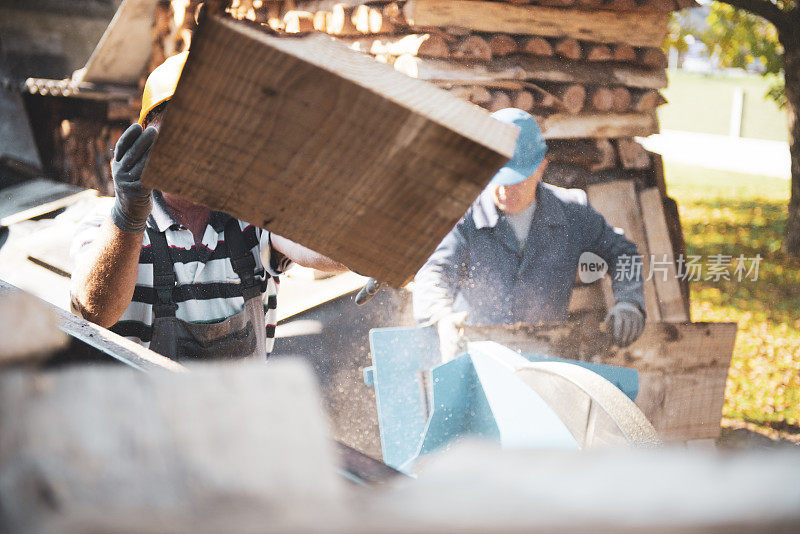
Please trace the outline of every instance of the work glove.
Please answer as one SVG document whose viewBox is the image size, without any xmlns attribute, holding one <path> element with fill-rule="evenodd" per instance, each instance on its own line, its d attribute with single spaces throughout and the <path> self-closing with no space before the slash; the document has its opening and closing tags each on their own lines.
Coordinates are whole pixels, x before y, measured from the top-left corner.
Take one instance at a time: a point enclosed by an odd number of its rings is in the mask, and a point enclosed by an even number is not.
<svg viewBox="0 0 800 534">
<path fill-rule="evenodd" d="M 622 348 L 627 347 L 639 338 L 643 330 L 645 322 L 645 315 L 637 305 L 629 302 L 621 301 L 623 302 L 616 302 L 607 315 L 605 319 L 609 326 L 614 344 Z"/>
<path fill-rule="evenodd" d="M 141 182 L 141 177 L 152 146 L 157 136 L 156 128 L 148 127 L 143 131 L 139 124 L 132 124 L 121 136 L 115 146 L 111 169 L 114 184 L 115 200 L 111 213 L 111 219 L 120 230 L 133 233 L 144 231 L 147 218 L 152 210 L 152 189 L 144 186 Z"/>
<path fill-rule="evenodd" d="M 453 312 L 442 317 L 436 322 L 436 326 L 439 339 L 440 352 L 442 357 L 442 364 L 454 359 L 460 353 L 466 351 L 466 342 L 462 334 L 462 329 L 465 324 L 468 317 L 468 312 Z"/>
</svg>

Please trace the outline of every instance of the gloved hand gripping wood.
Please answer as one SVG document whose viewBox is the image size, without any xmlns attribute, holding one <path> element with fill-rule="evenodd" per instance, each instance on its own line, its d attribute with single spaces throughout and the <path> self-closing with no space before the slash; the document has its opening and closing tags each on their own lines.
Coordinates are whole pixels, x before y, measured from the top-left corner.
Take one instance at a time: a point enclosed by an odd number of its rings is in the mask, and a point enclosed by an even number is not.
<svg viewBox="0 0 800 534">
<path fill-rule="evenodd" d="M 615 303 L 604 320 L 609 324 L 613 340 L 616 345 L 622 348 L 627 347 L 639 338 L 644 328 L 645 320 L 645 316 L 638 306 L 629 302 L 622 301 Z"/>
<path fill-rule="evenodd" d="M 115 147 L 111 168 L 115 193 L 115 202 L 111 212 L 112 221 L 121 231 L 135 233 L 144 231 L 147 218 L 152 210 L 152 190 L 141 183 L 141 177 L 151 148 L 157 137 L 157 130 L 153 127 L 149 127 L 143 130 L 139 124 L 133 124 L 122 134 Z"/>
</svg>

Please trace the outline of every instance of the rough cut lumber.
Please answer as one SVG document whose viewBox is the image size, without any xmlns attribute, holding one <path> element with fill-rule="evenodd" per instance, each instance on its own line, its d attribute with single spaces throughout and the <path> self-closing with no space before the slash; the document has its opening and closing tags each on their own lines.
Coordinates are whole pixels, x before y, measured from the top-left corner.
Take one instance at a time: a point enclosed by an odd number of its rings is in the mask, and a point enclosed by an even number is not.
<svg viewBox="0 0 800 534">
<path fill-rule="evenodd" d="M 393 56 L 400 56 L 406 54 L 414 56 L 438 58 L 447 58 L 451 55 L 447 42 L 438 34 L 410 34 L 399 36 L 390 36 L 366 39 L 360 39 L 351 43 L 351 48 L 376 55 L 386 54 Z"/>
<path fill-rule="evenodd" d="M 353 8 L 337 4 L 333 9 L 327 21 L 326 32 L 332 35 L 343 36 L 359 35 L 359 33 L 352 22 Z"/>
<path fill-rule="evenodd" d="M 290 11 L 285 14 L 283 21 L 284 23 L 284 31 L 287 33 L 300 33 L 312 31 L 314 30 L 314 14 L 304 11 Z"/>
<path fill-rule="evenodd" d="M 668 61 L 665 53 L 658 48 L 642 48 L 637 51 L 637 58 L 640 63 L 646 66 L 663 69 L 668 66 Z"/>
<path fill-rule="evenodd" d="M 571 297 L 568 310 L 570 315 L 583 314 L 594 314 L 597 320 L 601 320 L 606 313 L 602 289 L 599 283 L 596 282 L 591 284 L 576 284 Z M 570 188 L 576 186 L 566 186 Z"/>
<path fill-rule="evenodd" d="M 564 38 L 557 41 L 554 47 L 555 54 L 563 58 L 571 60 L 578 60 L 582 58 L 583 54 L 583 50 L 580 43 L 576 39 L 570 38 Z"/>
<path fill-rule="evenodd" d="M 597 44 L 589 46 L 586 55 L 586 61 L 609 61 L 613 58 L 610 46 Z"/>
<path fill-rule="evenodd" d="M 650 168 L 652 164 L 649 153 L 637 142 L 633 139 L 627 138 L 621 138 L 617 140 L 617 144 L 620 162 L 625 169 L 645 169 Z"/>
<path fill-rule="evenodd" d="M 635 91 L 633 92 L 632 97 L 631 107 L 633 111 L 643 112 L 653 110 L 659 106 L 668 102 L 657 90 L 649 89 L 651 90 Z"/>
<path fill-rule="evenodd" d="M 663 69 L 655 70 L 626 65 L 622 65 L 573 62 L 557 58 L 521 55 L 498 58 L 488 64 L 466 66 L 458 62 L 449 62 L 441 60 L 425 59 L 405 55 L 398 58 L 394 65 L 396 69 L 409 76 L 428 81 L 439 81 L 463 84 L 504 80 L 524 80 L 552 82 L 613 85 L 623 85 L 631 87 L 659 89 L 667 85 L 666 75 Z"/>
<path fill-rule="evenodd" d="M 403 9 L 405 17 L 412 26 L 430 27 L 443 26 L 458 26 L 475 31 L 533 35 L 556 38 L 569 37 L 607 43 L 623 42 L 635 46 L 657 47 L 662 45 L 667 33 L 668 14 L 657 12 L 623 12 L 567 10 L 556 8 L 528 5 L 510 5 L 505 3 L 470 0 L 408 0 Z"/>
<path fill-rule="evenodd" d="M 521 51 L 528 54 L 540 56 L 553 56 L 555 53 L 551 44 L 548 40 L 540 37 L 525 38 L 520 48 Z"/>
<path fill-rule="evenodd" d="M 69 337 L 59 329 L 58 320 L 51 307 L 43 301 L 22 291 L 0 292 L 0 353 L 0 372 L 3 366 L 11 363 L 27 361 L 32 362 L 42 360 L 52 353 L 66 347 Z"/>
<path fill-rule="evenodd" d="M 612 346 L 610 337 L 602 324 L 580 324 L 574 323 L 559 325 L 499 327 L 464 327 L 464 333 L 468 340 L 492 340 L 522 352 L 560 357 L 633 368 L 639 372 L 640 387 L 636 403 L 652 423 L 661 438 L 665 441 L 682 441 L 691 439 L 712 438 L 719 436 L 725 385 L 734 345 L 737 327 L 735 323 L 660 323 L 648 322 L 641 337 L 629 347 L 622 349 Z"/>
<path fill-rule="evenodd" d="M 641 269 L 639 273 L 644 287 L 644 298 L 648 322 L 657 322 L 661 320 L 661 315 L 654 280 L 648 278 L 650 271 L 650 255 L 645 233 L 642 212 L 634 182 L 630 180 L 617 180 L 617 181 L 592 185 L 587 188 L 588 199 L 591 204 L 606 220 L 612 226 L 623 230 L 626 237 L 636 245 L 641 259 Z M 606 277 L 603 282 L 607 305 L 613 305 L 613 297 L 610 280 Z M 628 269 L 627 274 L 634 274 L 633 269 Z M 610 270 L 615 266 L 609 266 Z"/>
<path fill-rule="evenodd" d="M 619 86 L 612 89 L 613 99 L 612 111 L 619 113 L 629 111 L 631 107 L 632 98 L 630 92 L 626 87 Z"/>
<path fill-rule="evenodd" d="M 113 18 L 89 59 L 82 74 L 81 81 L 95 83 L 136 84 L 147 66 L 150 58 L 151 50 L 149 46 L 142 46 L 142 43 L 151 43 L 151 30 L 155 16 L 157 0 L 123 0 Z"/>
<path fill-rule="evenodd" d="M 671 241 L 673 245 L 673 253 L 676 258 L 686 256 L 686 248 L 677 203 L 674 199 L 665 196 L 664 188 L 665 190 L 663 175 L 663 162 L 660 155 L 654 153 L 653 157 L 657 183 L 662 196 L 666 220 Z M 680 282 L 680 287 L 686 315 L 691 321 L 690 287 L 688 278 L 683 278 Z"/>
<path fill-rule="evenodd" d="M 514 38 L 505 34 L 495 34 L 490 37 L 488 42 L 493 56 L 499 57 L 503 57 L 516 52 L 519 50 L 518 44 Z"/>
<path fill-rule="evenodd" d="M 194 37 L 190 54 L 158 139 L 145 169 L 144 183 L 264 227 L 341 262 L 357 272 L 399 287 L 408 281 L 471 204 L 498 168 L 513 155 L 517 129 L 491 119 L 485 112 L 433 86 L 406 77 L 322 34 L 277 38 L 235 21 L 211 17 L 202 21 Z M 211 88 L 230 79 L 239 80 L 233 89 L 226 84 L 225 97 Z"/>
<path fill-rule="evenodd" d="M 451 57 L 458 59 L 471 59 L 483 61 L 489 61 L 492 57 L 492 52 L 487 40 L 480 36 L 476 35 L 470 35 L 455 45 L 452 51 Z"/>
<path fill-rule="evenodd" d="M 653 278 L 655 282 L 662 318 L 666 322 L 684 322 L 689 320 L 684 304 L 680 284 L 677 273 L 673 246 L 669 234 L 661 194 L 658 188 L 650 188 L 640 192 L 639 197 L 643 212 L 648 215 L 643 219 L 649 248 L 657 267 L 654 271 Z"/>
<path fill-rule="evenodd" d="M 604 113 L 585 113 L 577 114 L 557 113 L 549 116 L 536 116 L 542 129 L 544 137 L 549 139 L 608 138 L 647 136 L 658 132 L 658 124 L 654 113 L 626 113 L 622 114 Z"/>
</svg>

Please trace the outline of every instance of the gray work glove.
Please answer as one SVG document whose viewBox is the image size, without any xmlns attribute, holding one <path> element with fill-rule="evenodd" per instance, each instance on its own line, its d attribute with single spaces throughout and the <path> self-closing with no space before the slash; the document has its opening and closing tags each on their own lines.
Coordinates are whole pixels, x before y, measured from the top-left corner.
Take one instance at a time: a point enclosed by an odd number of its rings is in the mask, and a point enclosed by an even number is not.
<svg viewBox="0 0 800 534">
<path fill-rule="evenodd" d="M 115 202 L 111 212 L 112 221 L 122 231 L 134 233 L 144 231 L 147 218 L 152 210 L 152 189 L 144 186 L 141 182 L 141 177 L 152 146 L 157 136 L 156 128 L 148 127 L 143 131 L 139 124 L 132 124 L 120 137 L 114 149 L 114 157 L 111 163 L 111 171 L 114 183 L 115 197 Z"/>
<path fill-rule="evenodd" d="M 628 346 L 638 339 L 643 330 L 645 322 L 645 315 L 636 304 L 623 301 L 621 302 L 616 302 L 607 315 L 605 320 L 609 325 L 613 341 L 616 345 L 623 348 Z"/>
<path fill-rule="evenodd" d="M 443 364 L 455 358 L 457 355 L 466 350 L 466 342 L 462 335 L 462 329 L 465 324 L 468 317 L 468 312 L 454 312 L 443 316 L 436 322 L 436 326 L 439 337 L 440 352 Z"/>
<path fill-rule="evenodd" d="M 356 304 L 360 306 L 365 304 L 380 290 L 383 285 L 382 283 L 375 279 L 370 277 L 364 286 L 359 291 L 354 298 Z"/>
</svg>

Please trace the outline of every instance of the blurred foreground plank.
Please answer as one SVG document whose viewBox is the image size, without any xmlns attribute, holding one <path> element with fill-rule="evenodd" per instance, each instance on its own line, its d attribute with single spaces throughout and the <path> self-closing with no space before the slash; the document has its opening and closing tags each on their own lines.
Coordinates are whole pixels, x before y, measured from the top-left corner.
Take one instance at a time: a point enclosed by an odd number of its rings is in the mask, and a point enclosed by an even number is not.
<svg viewBox="0 0 800 534">
<path fill-rule="evenodd" d="M 35 530 L 36 523 L 87 511 L 153 519 L 164 514 L 191 514 L 233 503 L 263 511 L 268 509 L 269 523 L 277 530 L 313 509 L 322 516 L 340 504 L 342 485 L 335 471 L 336 463 L 313 374 L 301 361 L 282 360 L 269 364 L 205 364 L 192 366 L 192 373 L 155 372 L 147 375 L 125 367 L 83 367 L 43 372 L 10 371 L 0 374 L 0 479 L 4 481 L 0 489 L 0 523 L 17 532 Z"/>
</svg>

